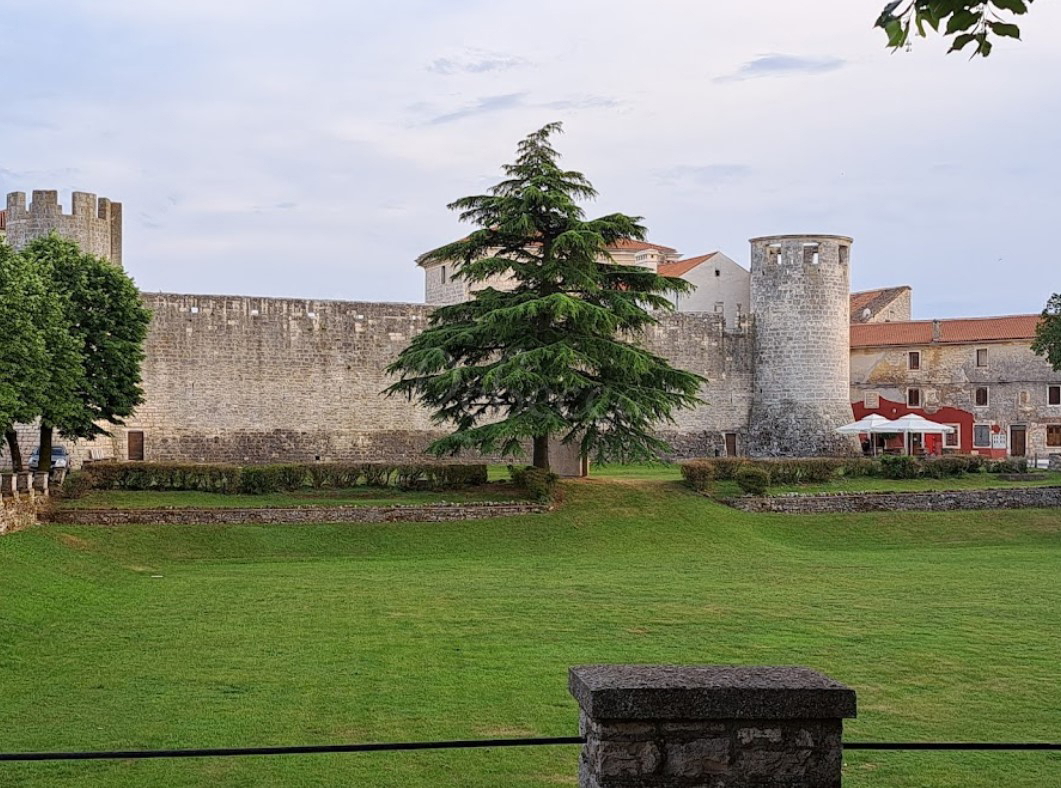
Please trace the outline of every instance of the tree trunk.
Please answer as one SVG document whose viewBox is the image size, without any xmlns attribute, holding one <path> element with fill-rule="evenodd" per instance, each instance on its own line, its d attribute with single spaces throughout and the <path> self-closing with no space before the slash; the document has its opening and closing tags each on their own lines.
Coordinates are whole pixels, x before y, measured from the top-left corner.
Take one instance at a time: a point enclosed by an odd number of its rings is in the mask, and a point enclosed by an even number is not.
<svg viewBox="0 0 1061 788">
<path fill-rule="evenodd" d="M 5 437 L 10 454 L 13 472 L 20 473 L 25 470 L 18 440 L 18 435 L 14 428 L 10 428 L 5 431 Z"/>
<path fill-rule="evenodd" d="M 549 446 L 549 435 L 544 436 L 537 436 L 533 438 L 533 463 L 534 467 L 548 471 L 550 470 Z"/>
<path fill-rule="evenodd" d="M 35 473 L 50 473 L 52 457 L 53 427 L 42 423 L 40 429 L 40 437 L 38 455 L 38 466 Z"/>
</svg>

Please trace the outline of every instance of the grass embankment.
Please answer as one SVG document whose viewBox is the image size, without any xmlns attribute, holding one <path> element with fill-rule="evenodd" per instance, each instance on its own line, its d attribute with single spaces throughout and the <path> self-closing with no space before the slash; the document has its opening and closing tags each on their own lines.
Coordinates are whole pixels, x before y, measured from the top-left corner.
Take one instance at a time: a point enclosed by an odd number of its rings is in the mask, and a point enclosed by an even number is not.
<svg viewBox="0 0 1061 788">
<path fill-rule="evenodd" d="M 525 494 L 511 485 L 496 483 L 467 489 L 440 491 L 405 491 L 387 488 L 358 487 L 347 489 L 308 489 L 303 491 L 255 495 L 210 493 L 189 491 L 128 491 L 116 490 L 94 491 L 75 499 L 57 499 L 57 507 L 71 509 L 116 508 L 120 509 L 179 508 L 283 508 L 313 506 L 375 506 L 478 502 L 504 502 L 525 498 Z"/>
<path fill-rule="evenodd" d="M 673 481 L 640 481 L 628 478 L 567 483 L 563 508 L 548 515 L 443 525 L 121 527 L 41 526 L 0 539 L 0 722 L 5 750 L 228 746 L 573 734 L 577 708 L 566 692 L 567 666 L 591 662 L 803 664 L 857 687 L 861 717 L 847 725 L 847 737 L 862 740 L 1056 740 L 1061 723 L 1061 582 L 1061 514 L 1044 510 L 788 517 L 739 513 L 692 493 Z M 0 764 L 0 784 L 34 786 L 226 785 L 525 786 L 575 785 L 577 746 L 518 750 L 131 762 Z M 1038 788 L 1061 783 L 1061 756 L 1038 753 L 850 753 L 846 754 L 846 787 L 995 786 Z"/>
</svg>

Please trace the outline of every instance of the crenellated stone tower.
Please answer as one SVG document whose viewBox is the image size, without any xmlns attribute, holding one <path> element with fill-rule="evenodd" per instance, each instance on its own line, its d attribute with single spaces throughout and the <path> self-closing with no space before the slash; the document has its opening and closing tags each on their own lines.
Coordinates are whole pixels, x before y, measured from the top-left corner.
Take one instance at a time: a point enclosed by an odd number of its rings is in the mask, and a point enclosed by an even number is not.
<svg viewBox="0 0 1061 788">
<path fill-rule="evenodd" d="M 755 366 L 747 452 L 753 456 L 811 456 L 852 454 L 858 450 L 856 438 L 838 435 L 834 429 L 853 420 L 850 401 L 849 269 L 851 238 L 831 235 L 782 235 L 751 239 L 751 302 L 755 323 Z"/>
<path fill-rule="evenodd" d="M 108 260 L 118 266 L 122 266 L 122 204 L 88 193 L 75 191 L 72 195 L 72 212 L 66 215 L 58 201 L 58 191 L 36 190 L 32 194 L 32 200 L 27 208 L 25 192 L 14 192 L 7 194 L 6 213 L 6 231 L 8 243 L 16 249 L 20 249 L 36 238 L 55 232 L 62 237 L 76 242 L 83 251 Z"/>
</svg>

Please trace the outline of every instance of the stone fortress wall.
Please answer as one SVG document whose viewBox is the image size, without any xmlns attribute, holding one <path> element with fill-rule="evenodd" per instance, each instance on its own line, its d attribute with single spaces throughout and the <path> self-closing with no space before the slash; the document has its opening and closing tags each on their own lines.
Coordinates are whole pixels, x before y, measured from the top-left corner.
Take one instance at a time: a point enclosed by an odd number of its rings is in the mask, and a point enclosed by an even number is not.
<svg viewBox="0 0 1061 788">
<path fill-rule="evenodd" d="M 59 203 L 57 191 L 34 190 L 28 207 L 25 193 L 15 192 L 7 194 L 6 213 L 6 233 L 8 243 L 18 249 L 35 239 L 54 232 L 63 237 L 77 242 L 83 251 L 108 260 L 121 268 L 122 262 L 122 204 L 90 193 L 73 191 L 71 213 L 67 214 Z"/>
<path fill-rule="evenodd" d="M 418 459 L 428 443 L 446 433 L 431 423 L 429 411 L 399 396 L 385 397 L 380 394 L 392 381 L 384 369 L 425 325 L 432 308 L 426 305 L 222 296 L 144 293 L 143 302 L 153 313 L 143 368 L 145 402 L 123 427 L 112 428 L 112 436 L 72 448 L 77 466 L 94 450 L 119 459 L 129 459 L 129 433 L 143 433 L 144 459 L 154 461 L 257 463 L 292 461 L 410 461 Z M 681 456 L 702 455 L 724 447 L 724 433 L 744 434 L 750 402 L 753 354 L 751 332 L 726 333 L 721 315 L 669 314 L 644 337 L 648 349 L 708 378 L 702 394 L 708 405 L 682 412 L 663 431 Z M 23 449 L 28 453 L 37 443 L 34 429 L 22 430 Z"/>
</svg>

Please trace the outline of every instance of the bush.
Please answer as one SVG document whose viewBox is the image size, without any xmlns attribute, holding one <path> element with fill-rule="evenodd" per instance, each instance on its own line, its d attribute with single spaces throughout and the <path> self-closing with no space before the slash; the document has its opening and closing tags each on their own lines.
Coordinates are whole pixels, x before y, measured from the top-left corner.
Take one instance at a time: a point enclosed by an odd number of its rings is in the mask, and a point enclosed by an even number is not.
<svg viewBox="0 0 1061 788">
<path fill-rule="evenodd" d="M 771 485 L 771 474 L 764 467 L 748 464 L 737 472 L 735 479 L 739 487 L 745 494 L 756 495 L 765 495 Z"/>
<path fill-rule="evenodd" d="M 525 490 L 530 498 L 541 503 L 551 503 L 556 497 L 558 475 L 533 466 L 508 466 L 512 482 L 517 486 Z"/>
<path fill-rule="evenodd" d="M 716 476 L 717 466 L 713 461 L 705 460 L 695 460 L 683 463 L 680 467 L 683 478 L 687 484 L 695 490 L 701 492 L 709 491 Z"/>
<path fill-rule="evenodd" d="M 82 471 L 72 473 L 65 478 L 59 490 L 60 497 L 73 499 L 80 498 L 93 489 L 93 480 L 90 475 Z"/>
<path fill-rule="evenodd" d="M 1028 462 L 1026 458 L 1008 458 L 998 460 L 988 461 L 986 471 L 993 474 L 1006 473 L 1026 473 L 1028 470 Z"/>
<path fill-rule="evenodd" d="M 749 462 L 746 458 L 734 457 L 720 457 L 713 459 L 705 460 L 700 462 L 709 462 L 712 466 L 713 478 L 723 481 L 734 480 L 740 469 Z"/>
<path fill-rule="evenodd" d="M 86 466 L 82 473 L 86 479 L 75 483 L 82 493 L 90 489 L 152 490 L 258 494 L 297 490 L 309 486 L 315 488 L 347 488 L 355 486 L 361 478 L 369 486 L 387 487 L 394 484 L 439 489 L 484 484 L 487 480 L 487 466 L 483 464 L 414 464 L 298 463 L 244 466 L 134 462 L 130 463 L 99 463 Z"/>
<path fill-rule="evenodd" d="M 893 479 L 910 479 L 917 478 L 921 471 L 921 464 L 915 457 L 907 455 L 885 455 L 880 458 L 884 478 Z"/>
<path fill-rule="evenodd" d="M 844 460 L 838 471 L 839 475 L 848 478 L 876 477 L 882 475 L 882 468 L 880 463 L 876 459 L 866 458 L 850 458 Z"/>
<path fill-rule="evenodd" d="M 946 456 L 946 455 L 925 460 L 922 465 L 922 471 L 925 476 L 938 479 L 961 476 L 966 472 L 968 465 L 964 457 L 957 455 Z"/>
</svg>

